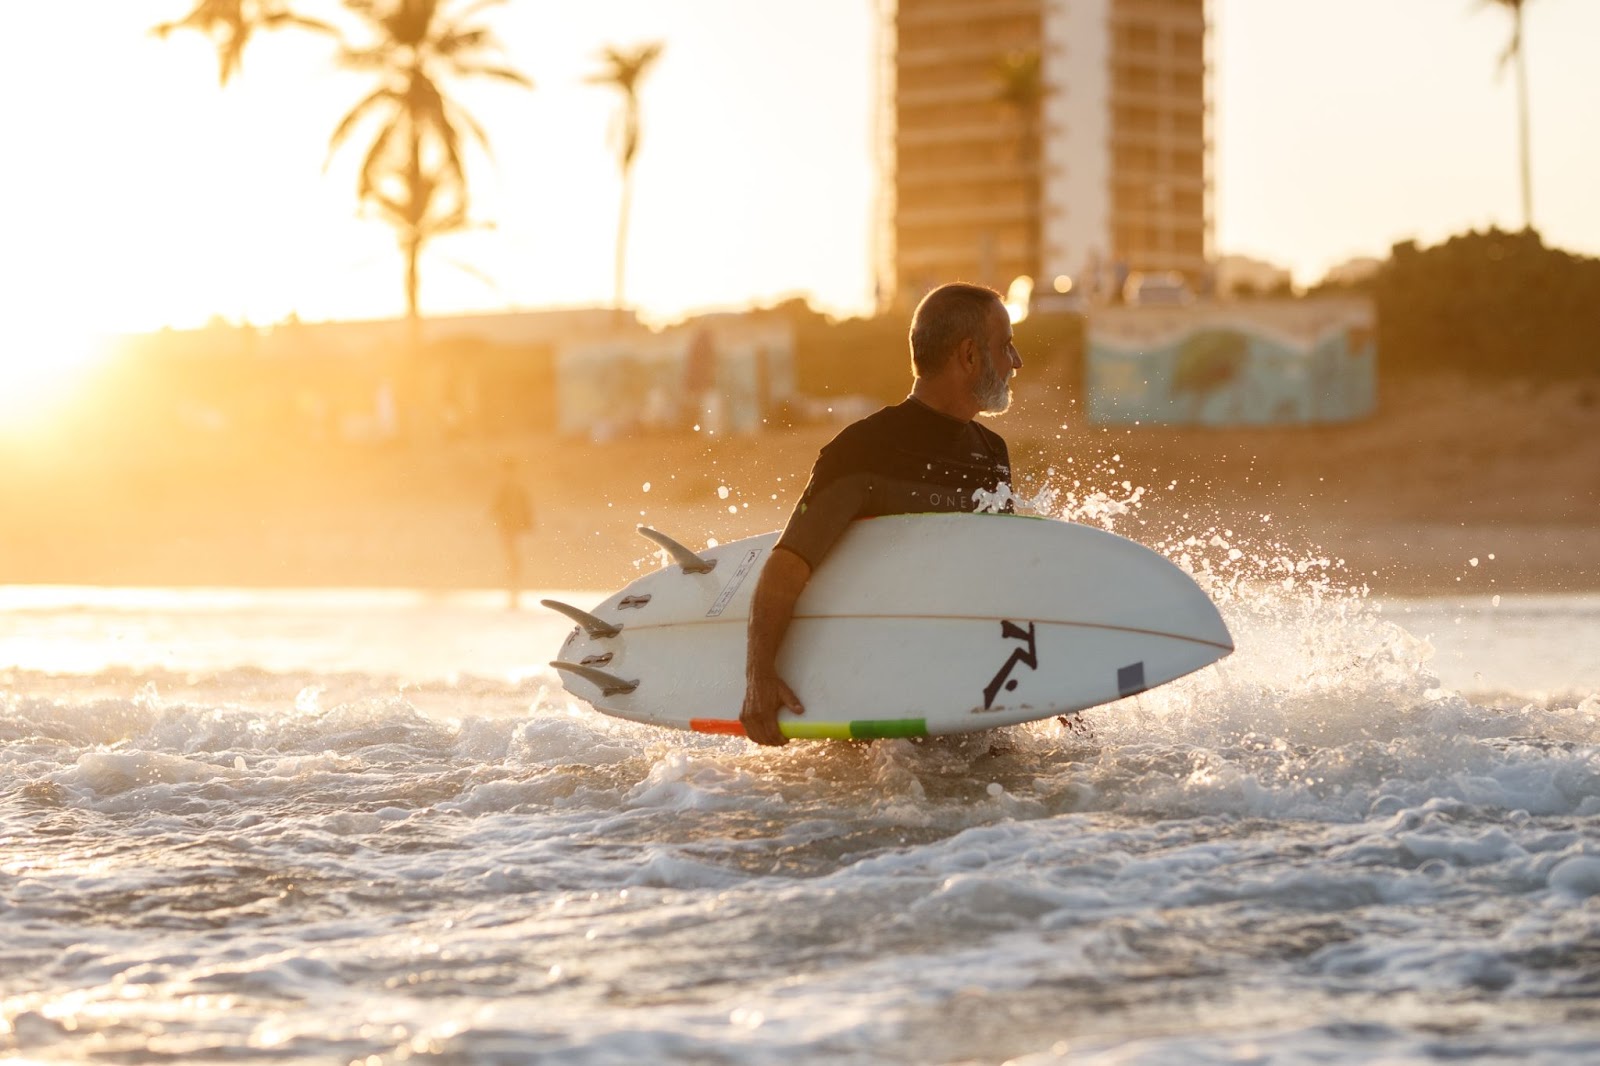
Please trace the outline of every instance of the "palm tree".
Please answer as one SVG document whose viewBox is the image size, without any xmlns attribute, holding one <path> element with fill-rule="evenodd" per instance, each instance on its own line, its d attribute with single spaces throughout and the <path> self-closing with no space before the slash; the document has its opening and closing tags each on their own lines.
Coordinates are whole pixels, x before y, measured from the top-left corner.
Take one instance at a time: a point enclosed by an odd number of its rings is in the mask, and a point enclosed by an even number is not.
<svg viewBox="0 0 1600 1066">
<path fill-rule="evenodd" d="M 406 262 L 405 291 L 409 322 L 418 322 L 419 263 L 422 250 L 434 238 L 461 231 L 471 227 L 467 213 L 466 190 L 463 180 L 445 168 L 431 172 L 407 168 L 392 189 L 378 188 L 370 196 L 382 219 L 395 229 Z"/>
<path fill-rule="evenodd" d="M 620 314 L 624 304 L 625 262 L 632 193 L 632 169 L 640 142 L 639 85 L 663 51 L 664 45 L 659 41 L 638 46 L 632 52 L 608 46 L 600 55 L 605 68 L 587 79 L 590 83 L 613 86 L 623 94 L 623 107 L 619 124 L 615 129 L 622 181 L 621 200 L 616 242 L 613 308 Z"/>
<path fill-rule="evenodd" d="M 487 136 L 473 117 L 440 90 L 445 77 L 484 76 L 530 89 L 533 83 L 519 72 L 484 57 L 500 47 L 490 30 L 465 24 L 470 17 L 505 0 L 478 0 L 452 15 L 451 0 L 346 0 L 346 6 L 365 22 L 376 42 L 366 49 L 344 45 L 340 58 L 342 66 L 379 75 L 379 86 L 354 106 L 330 137 L 329 160 L 356 128 L 372 118 L 380 124 L 363 160 L 358 179 L 358 200 L 375 205 L 381 217 L 395 228 L 406 261 L 405 294 L 414 356 L 419 334 L 419 258 L 430 239 L 467 227 L 468 187 L 462 156 L 463 130 L 489 151 Z"/>
<path fill-rule="evenodd" d="M 212 39 L 217 47 L 220 85 L 226 86 L 230 78 L 240 70 L 244 49 L 255 31 L 295 26 L 325 32 L 335 32 L 328 24 L 296 14 L 290 10 L 286 0 L 197 0 L 194 8 L 182 19 L 157 25 L 150 32 L 164 39 L 175 30 L 192 29 Z"/>
<path fill-rule="evenodd" d="M 1518 96 L 1519 138 L 1521 193 L 1525 230 L 1532 230 L 1532 212 L 1531 171 L 1529 137 L 1529 114 L 1523 30 L 1523 11 L 1527 0 L 1482 0 L 1483 6 L 1494 5 L 1510 11 L 1513 21 L 1512 35 L 1498 62 L 1498 72 L 1503 73 L 1507 63 L 1515 62 Z"/>
<path fill-rule="evenodd" d="M 1027 259 L 1024 272 L 1037 281 L 1041 269 L 1040 232 L 1042 226 L 1041 121 L 1042 101 L 1048 90 L 1043 78 L 1040 54 L 1036 49 L 1005 54 L 996 61 L 994 74 L 997 85 L 996 98 L 1016 117 L 1018 132 L 1017 159 L 1022 175 L 1029 212 Z"/>
</svg>

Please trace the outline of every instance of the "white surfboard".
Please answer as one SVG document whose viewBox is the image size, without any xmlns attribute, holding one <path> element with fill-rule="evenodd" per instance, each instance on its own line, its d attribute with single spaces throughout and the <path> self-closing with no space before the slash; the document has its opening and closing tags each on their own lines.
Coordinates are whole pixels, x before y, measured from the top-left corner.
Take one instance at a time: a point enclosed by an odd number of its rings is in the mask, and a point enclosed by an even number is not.
<svg viewBox="0 0 1600 1066">
<path fill-rule="evenodd" d="M 806 709 L 803 717 L 783 710 L 779 725 L 786 737 L 856 739 L 972 732 L 1069 713 L 1132 695 L 1200 669 L 1233 651 L 1232 639 L 1214 604 L 1187 574 L 1160 554 L 1125 538 L 1091 527 L 1042 518 L 959 513 L 888 516 L 855 521 L 811 578 L 797 605 L 777 666 Z M 770 533 L 692 553 L 650 530 L 640 529 L 678 556 L 671 565 L 640 578 L 587 612 L 546 600 L 580 623 L 564 643 L 555 663 L 569 692 L 605 713 L 631 720 L 704 732 L 744 735 L 738 720 L 745 688 L 746 629 L 752 593 L 779 534 Z"/>
</svg>

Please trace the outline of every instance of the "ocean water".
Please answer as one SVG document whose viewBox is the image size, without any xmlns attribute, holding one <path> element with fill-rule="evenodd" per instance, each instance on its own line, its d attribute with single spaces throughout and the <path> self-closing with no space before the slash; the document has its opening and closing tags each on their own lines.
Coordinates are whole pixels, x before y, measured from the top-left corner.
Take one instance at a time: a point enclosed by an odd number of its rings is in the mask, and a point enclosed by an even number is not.
<svg viewBox="0 0 1600 1066">
<path fill-rule="evenodd" d="M 498 595 L 0 588 L 0 1053 L 25 1060 L 550 1063 L 1145 1063 L 1600 1062 L 1600 595 L 1377 601 L 1289 565 L 1235 578 L 1206 572 L 1240 648 L 1218 667 L 1085 715 L 1087 735 L 1051 722 L 947 742 L 799 743 L 771 752 L 737 739 L 665 732 L 599 716 L 566 695 L 545 666 L 569 626 L 537 608 L 510 613 Z"/>
</svg>

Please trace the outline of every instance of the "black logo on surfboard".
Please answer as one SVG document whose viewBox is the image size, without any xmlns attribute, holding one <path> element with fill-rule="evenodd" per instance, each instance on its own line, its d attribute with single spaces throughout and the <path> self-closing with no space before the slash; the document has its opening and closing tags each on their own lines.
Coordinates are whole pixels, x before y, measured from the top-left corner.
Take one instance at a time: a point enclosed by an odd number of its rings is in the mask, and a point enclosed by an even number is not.
<svg viewBox="0 0 1600 1066">
<path fill-rule="evenodd" d="M 1008 659 L 984 689 L 984 710 L 991 709 L 997 696 L 1002 688 L 1009 692 L 1016 689 L 1018 681 L 1010 676 L 1019 663 L 1036 670 L 1038 665 L 1035 624 L 1029 621 L 1026 628 L 1007 620 L 1001 620 L 1002 639 L 1025 641 L 1025 646 L 1013 648 Z"/>
</svg>

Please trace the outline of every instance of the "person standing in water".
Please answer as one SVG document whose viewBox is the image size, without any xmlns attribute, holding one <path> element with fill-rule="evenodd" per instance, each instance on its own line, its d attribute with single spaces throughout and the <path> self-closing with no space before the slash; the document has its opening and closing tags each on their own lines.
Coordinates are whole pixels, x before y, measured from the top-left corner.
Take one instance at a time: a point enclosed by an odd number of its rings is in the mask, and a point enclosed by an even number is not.
<svg viewBox="0 0 1600 1066">
<path fill-rule="evenodd" d="M 513 458 L 504 459 L 501 478 L 495 492 L 491 506 L 491 516 L 500 538 L 506 565 L 505 575 L 510 609 L 516 610 L 519 605 L 521 586 L 521 538 L 534 528 L 533 512 L 529 495 L 516 478 L 516 464 Z"/>
<path fill-rule="evenodd" d="M 980 285 L 946 284 L 927 294 L 915 310 L 909 334 L 914 385 L 907 399 L 848 426 L 821 450 L 805 489 L 759 578 L 752 604 L 747 637 L 747 685 L 740 720 L 748 737 L 760 745 L 787 744 L 777 721 L 782 707 L 803 715 L 802 702 L 777 673 L 776 660 L 797 601 L 811 575 L 854 518 L 865 516 L 977 509 L 980 493 L 997 494 L 1012 481 L 1008 449 L 1002 437 L 974 420 L 980 414 L 1000 414 L 1011 401 L 1010 378 L 1023 364 L 1014 344 L 1010 319 L 999 294 Z"/>
</svg>

